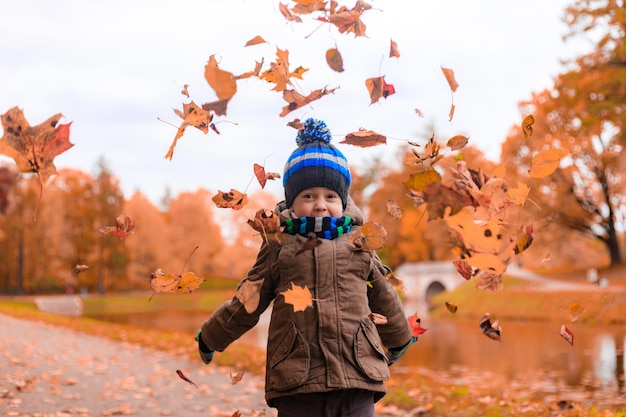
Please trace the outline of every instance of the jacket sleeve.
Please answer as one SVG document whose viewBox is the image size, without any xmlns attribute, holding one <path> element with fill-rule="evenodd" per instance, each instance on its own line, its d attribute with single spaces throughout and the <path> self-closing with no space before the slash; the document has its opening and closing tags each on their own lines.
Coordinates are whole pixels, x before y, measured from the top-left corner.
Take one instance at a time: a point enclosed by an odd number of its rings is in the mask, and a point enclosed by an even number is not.
<svg viewBox="0 0 626 417">
<path fill-rule="evenodd" d="M 369 281 L 371 285 L 368 289 L 368 295 L 370 310 L 375 313 L 381 314 L 387 318 L 387 324 L 377 325 L 377 329 L 384 345 L 388 348 L 403 346 L 412 339 L 412 334 L 404 308 L 397 291 L 389 282 L 385 276 L 389 270 L 382 263 L 378 256 L 374 254 L 372 258 Z"/>
<path fill-rule="evenodd" d="M 212 350 L 221 352 L 229 345 L 257 324 L 260 316 L 267 308 L 274 298 L 274 283 L 277 276 L 277 258 L 281 246 L 276 242 L 263 242 L 254 266 L 249 271 L 246 278 L 237 285 L 239 291 L 244 285 L 254 289 L 255 294 L 246 294 L 247 297 L 255 297 L 257 287 L 260 295 L 258 305 L 254 311 L 246 312 L 246 307 L 250 310 L 250 304 L 243 305 L 237 296 L 221 305 L 201 327 L 201 337 L 206 346 Z M 256 286 L 260 280 L 262 283 Z M 251 305 L 257 304 L 253 302 Z"/>
</svg>

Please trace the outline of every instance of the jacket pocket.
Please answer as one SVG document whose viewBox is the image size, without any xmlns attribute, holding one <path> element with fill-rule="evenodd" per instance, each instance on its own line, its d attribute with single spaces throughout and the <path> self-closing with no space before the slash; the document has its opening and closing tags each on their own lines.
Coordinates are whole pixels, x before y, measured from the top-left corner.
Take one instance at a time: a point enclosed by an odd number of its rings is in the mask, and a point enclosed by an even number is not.
<svg viewBox="0 0 626 417">
<path fill-rule="evenodd" d="M 383 346 L 375 326 L 373 322 L 367 317 L 361 321 L 356 333 L 354 346 L 355 354 L 355 359 L 361 370 L 369 379 L 379 382 L 389 379 L 390 375 L 386 357 Z"/>
<path fill-rule="evenodd" d="M 269 361 L 268 366 L 269 374 L 268 381 L 271 388 L 279 391 L 286 390 L 302 385 L 308 379 L 310 364 L 310 353 L 308 344 L 303 336 L 293 323 L 285 336 L 277 346 Z"/>
</svg>

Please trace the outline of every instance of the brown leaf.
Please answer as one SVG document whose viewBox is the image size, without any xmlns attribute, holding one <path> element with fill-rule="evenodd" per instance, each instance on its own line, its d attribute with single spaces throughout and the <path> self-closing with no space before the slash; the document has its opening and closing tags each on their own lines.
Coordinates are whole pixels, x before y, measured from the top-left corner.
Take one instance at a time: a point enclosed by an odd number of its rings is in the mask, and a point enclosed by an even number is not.
<svg viewBox="0 0 626 417">
<path fill-rule="evenodd" d="M 457 312 L 458 308 L 457 306 L 447 301 L 445 303 L 446 308 L 453 314 L 454 314 Z"/>
<path fill-rule="evenodd" d="M 111 233 L 118 237 L 118 238 L 123 239 L 129 235 L 133 234 L 133 230 L 135 226 L 135 220 L 131 216 L 123 214 L 115 218 L 116 226 L 103 227 L 99 229 L 100 233 L 105 234 Z"/>
<path fill-rule="evenodd" d="M 304 241 L 299 249 L 299 250 L 294 253 L 294 257 L 304 252 L 312 249 L 321 244 L 322 244 L 322 241 L 312 232 L 310 232 L 307 236 L 307 240 Z"/>
<path fill-rule="evenodd" d="M 38 125 L 31 127 L 20 108 L 13 107 L 0 117 L 4 133 L 0 141 L 0 153 L 13 158 L 20 172 L 29 173 L 36 172 L 42 184 L 46 183 L 51 176 L 57 173 L 53 161 L 55 157 L 74 146 L 69 140 L 70 128 L 71 123 L 65 124 L 58 124 L 59 120 L 63 117 L 60 113 L 55 115 Z"/>
<path fill-rule="evenodd" d="M 465 280 L 470 280 L 473 276 L 473 269 L 471 265 L 467 262 L 463 260 L 457 260 L 453 262 L 453 264 L 456 269 L 461 275 Z"/>
<path fill-rule="evenodd" d="M 178 140 L 182 137 L 187 127 L 192 126 L 200 130 L 207 135 L 209 127 L 213 118 L 213 114 L 206 110 L 198 106 L 192 101 L 189 103 L 183 103 L 183 111 L 176 109 L 173 110 L 179 117 L 183 119 L 178 129 L 174 139 L 169 149 L 164 158 L 171 160 L 173 156 L 174 150 Z"/>
<path fill-rule="evenodd" d="M 218 208 L 231 208 L 234 210 L 239 210 L 248 203 L 248 199 L 247 194 L 238 191 L 234 189 L 232 189 L 228 192 L 219 191 L 212 199 Z"/>
<path fill-rule="evenodd" d="M 397 45 L 397 43 L 391 39 L 390 42 L 390 49 L 389 58 L 395 57 L 399 59 L 400 55 Z"/>
<path fill-rule="evenodd" d="M 266 41 L 260 36 L 258 35 L 246 42 L 246 43 L 244 46 L 244 47 L 251 46 L 259 44 L 266 43 Z"/>
<path fill-rule="evenodd" d="M 172 273 L 166 275 L 159 267 L 155 272 L 150 274 L 150 283 L 151 287 L 155 293 L 190 293 L 196 290 L 205 280 L 204 278 L 196 276 L 194 272 L 187 272 L 180 275 L 176 275 Z"/>
<path fill-rule="evenodd" d="M 254 219 L 248 219 L 247 223 L 255 230 L 262 234 L 265 240 L 267 240 L 267 235 L 281 233 L 281 224 L 279 215 L 273 211 L 268 211 L 264 209 L 259 209 L 255 214 Z"/>
<path fill-rule="evenodd" d="M 391 84 L 387 84 L 383 76 L 366 79 L 365 83 L 366 87 L 369 93 L 371 101 L 370 105 L 375 103 L 379 101 L 381 97 L 386 98 L 390 95 L 395 94 L 395 87 Z"/>
<path fill-rule="evenodd" d="M 530 115 L 525 116 L 522 122 L 522 130 L 525 138 L 527 139 L 531 137 L 533 133 L 533 129 L 532 126 L 534 123 L 534 117 L 532 114 Z"/>
<path fill-rule="evenodd" d="M 369 251 L 377 250 L 381 248 L 386 244 L 387 238 L 387 233 L 384 227 L 380 224 L 375 222 L 370 221 L 365 223 L 362 227 L 358 229 L 356 233 L 349 237 L 348 239 L 352 247 L 356 249 L 356 250 Z"/>
<path fill-rule="evenodd" d="M 386 201 L 387 211 L 390 215 L 396 219 L 400 220 L 402 217 L 402 211 L 398 203 L 394 200 L 388 200 Z"/>
<path fill-rule="evenodd" d="M 292 111 L 302 107 L 314 101 L 318 100 L 324 96 L 334 92 L 337 88 L 330 89 L 324 88 L 322 89 L 314 90 L 307 96 L 302 95 L 294 90 L 287 90 L 283 91 L 283 99 L 289 103 L 288 105 L 283 107 L 280 117 L 284 117 L 285 116 Z"/>
<path fill-rule="evenodd" d="M 470 139 L 466 136 L 462 135 L 456 135 L 449 139 L 447 143 L 447 146 L 451 148 L 451 150 L 458 150 L 464 148 L 467 144 L 469 140 Z"/>
<path fill-rule="evenodd" d="M 289 9 L 287 4 L 284 4 L 279 2 L 279 10 L 284 17 L 289 21 L 300 23 L 302 22 L 302 19 L 298 16 L 292 13 Z"/>
<path fill-rule="evenodd" d="M 176 370 L 177 375 L 182 379 L 192 385 L 198 388 L 198 387 L 194 382 L 184 375 L 182 371 L 178 370 Z"/>
<path fill-rule="evenodd" d="M 330 68 L 337 72 L 343 72 L 344 70 L 342 57 L 338 49 L 332 48 L 326 51 L 326 60 Z"/>
<path fill-rule="evenodd" d="M 339 143 L 348 144 L 364 148 L 369 147 L 376 146 L 382 144 L 386 144 L 386 136 L 380 134 L 376 132 L 369 130 L 359 129 L 359 131 L 350 133 L 346 135 L 344 140 Z"/>
<path fill-rule="evenodd" d="M 260 300 L 260 290 L 264 282 L 264 278 L 257 280 L 245 280 L 237 289 L 236 294 L 236 298 L 243 304 L 245 311 L 249 314 L 254 313 L 258 307 Z"/>
<path fill-rule="evenodd" d="M 12 213 L 15 206 L 15 200 L 13 192 L 13 185 L 18 177 L 20 175 L 16 165 L 12 164 L 2 164 L 0 167 L 0 214 L 6 216 Z"/>
<path fill-rule="evenodd" d="M 370 313 L 368 317 L 369 317 L 372 322 L 377 325 L 383 325 L 388 323 L 388 321 L 387 317 L 378 313 Z"/>
<path fill-rule="evenodd" d="M 456 91 L 459 85 L 456 80 L 455 77 L 453 69 L 445 68 L 442 66 L 441 68 L 444 75 L 447 81 L 452 92 Z"/>
<path fill-rule="evenodd" d="M 230 100 L 235 94 L 237 90 L 236 80 L 232 73 L 220 69 L 214 55 L 211 55 L 205 67 L 205 78 L 209 85 L 215 92 L 219 100 Z"/>
<path fill-rule="evenodd" d="M 489 313 L 485 313 L 479 324 L 482 331 L 486 336 L 493 340 L 497 341 L 501 341 L 501 327 L 496 319 L 493 323 Z"/>
<path fill-rule="evenodd" d="M 560 329 L 560 333 L 561 337 L 569 343 L 569 344 L 573 346 L 574 342 L 574 334 L 564 325 L 562 325 Z"/>
<path fill-rule="evenodd" d="M 239 371 L 241 372 L 233 373 L 232 371 L 228 373 L 230 374 L 229 375 L 231 382 L 232 385 L 235 385 L 241 381 L 243 377 L 245 372 L 243 371 Z"/>
</svg>

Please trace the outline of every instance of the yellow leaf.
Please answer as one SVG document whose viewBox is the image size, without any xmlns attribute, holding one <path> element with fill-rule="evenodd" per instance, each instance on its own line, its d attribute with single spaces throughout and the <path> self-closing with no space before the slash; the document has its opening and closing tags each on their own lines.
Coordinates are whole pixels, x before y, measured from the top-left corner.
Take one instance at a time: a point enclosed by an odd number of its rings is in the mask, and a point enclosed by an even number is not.
<svg viewBox="0 0 626 417">
<path fill-rule="evenodd" d="M 512 200 L 514 204 L 523 205 L 527 199 L 530 189 L 526 184 L 522 183 L 518 183 L 518 188 L 512 188 L 508 190 L 508 195 Z"/>
<path fill-rule="evenodd" d="M 529 172 L 529 175 L 534 178 L 543 178 L 553 173 L 559 166 L 562 159 L 569 154 L 569 151 L 561 148 L 555 148 L 543 151 L 534 156 L 531 163 L 531 168 Z"/>
<path fill-rule="evenodd" d="M 428 170 L 416 173 L 410 175 L 409 180 L 404 184 L 411 190 L 420 192 L 424 190 L 429 184 L 441 182 L 441 176 L 436 170 L 431 167 Z"/>
<path fill-rule="evenodd" d="M 284 297 L 286 303 L 293 305 L 294 312 L 303 311 L 307 308 L 313 306 L 312 301 L 312 296 L 310 291 L 306 285 L 301 287 L 291 282 L 291 288 L 287 290 L 279 293 Z"/>
<path fill-rule="evenodd" d="M 150 275 L 150 285 L 155 293 L 159 293 L 163 292 L 168 293 L 190 293 L 197 289 L 205 280 L 204 278 L 196 276 L 194 272 L 187 272 L 180 275 L 176 275 L 172 273 L 166 275 L 161 269 L 159 269 Z"/>
</svg>

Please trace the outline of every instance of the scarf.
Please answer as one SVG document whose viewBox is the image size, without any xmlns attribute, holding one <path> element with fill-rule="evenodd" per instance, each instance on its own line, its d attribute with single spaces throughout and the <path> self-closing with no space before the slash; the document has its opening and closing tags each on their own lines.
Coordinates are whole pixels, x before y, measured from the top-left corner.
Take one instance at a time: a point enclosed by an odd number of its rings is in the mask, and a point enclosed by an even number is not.
<svg viewBox="0 0 626 417">
<path fill-rule="evenodd" d="M 285 228 L 284 232 L 293 235 L 297 235 L 297 234 L 305 236 L 312 231 L 318 238 L 333 239 L 346 233 L 350 230 L 352 222 L 352 218 L 347 216 L 343 216 L 338 218 L 330 217 L 303 217 L 285 220 L 283 224 Z"/>
</svg>

